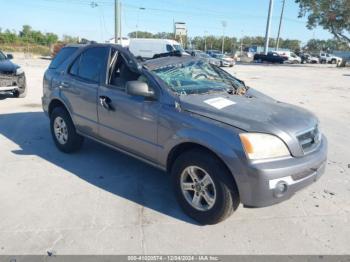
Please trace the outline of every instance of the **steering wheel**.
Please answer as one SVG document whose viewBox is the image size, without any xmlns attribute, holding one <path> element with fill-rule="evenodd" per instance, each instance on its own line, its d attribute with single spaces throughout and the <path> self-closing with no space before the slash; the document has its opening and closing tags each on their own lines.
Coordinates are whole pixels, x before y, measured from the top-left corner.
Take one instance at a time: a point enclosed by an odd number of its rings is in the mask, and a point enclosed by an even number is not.
<svg viewBox="0 0 350 262">
<path fill-rule="evenodd" d="M 194 75 L 194 79 L 199 79 L 197 78 L 203 77 L 207 79 L 208 77 L 206 74 L 202 73 L 199 74 L 195 76 Z"/>
</svg>

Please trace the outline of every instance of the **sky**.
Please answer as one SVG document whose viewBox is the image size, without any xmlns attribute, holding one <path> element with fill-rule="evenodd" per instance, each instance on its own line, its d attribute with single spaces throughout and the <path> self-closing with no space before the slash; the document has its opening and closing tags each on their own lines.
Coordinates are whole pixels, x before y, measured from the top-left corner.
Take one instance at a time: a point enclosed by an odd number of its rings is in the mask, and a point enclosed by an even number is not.
<svg viewBox="0 0 350 262">
<path fill-rule="evenodd" d="M 189 36 L 218 35 L 223 35 L 222 21 L 226 21 L 225 35 L 239 38 L 243 36 L 265 36 L 269 0 L 144 0 L 120 0 L 122 4 L 122 32 L 123 36 L 132 31 L 138 30 L 152 32 L 173 32 L 173 21 L 186 22 Z M 61 37 L 65 34 L 102 42 L 112 37 L 114 33 L 114 0 L 0 0 L 1 11 L 0 18 L 0 28 L 19 31 L 24 24 L 28 24 L 35 30 L 40 30 L 44 32 L 52 32 L 57 34 Z M 301 40 L 304 44 L 311 38 L 327 39 L 333 36 L 321 28 L 309 31 L 306 27 L 306 18 L 298 19 L 298 6 L 294 0 L 286 0 L 284 20 L 282 26 L 281 37 Z M 277 37 L 279 19 L 283 0 L 274 0 L 273 13 L 271 27 L 271 37 Z"/>
</svg>

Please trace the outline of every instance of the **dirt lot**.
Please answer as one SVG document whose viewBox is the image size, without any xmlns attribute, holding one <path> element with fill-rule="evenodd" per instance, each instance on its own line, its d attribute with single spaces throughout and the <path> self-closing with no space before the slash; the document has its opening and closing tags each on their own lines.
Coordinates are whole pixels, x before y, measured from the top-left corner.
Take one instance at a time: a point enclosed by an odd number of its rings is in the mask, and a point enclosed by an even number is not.
<svg viewBox="0 0 350 262">
<path fill-rule="evenodd" d="M 350 69 L 338 69 L 327 65 L 297 66 L 238 65 L 229 70 L 248 84 L 280 100 L 304 107 L 312 111 L 320 118 L 321 128 L 329 139 L 329 159 L 326 173 L 317 183 L 300 192 L 287 202 L 261 209 L 249 209 L 241 207 L 229 220 L 214 226 L 199 226 L 185 216 L 179 208 L 172 194 L 169 177 L 163 173 L 138 161 L 90 141 L 85 143 L 81 152 L 71 155 L 62 154 L 55 148 L 49 132 L 48 120 L 41 111 L 42 75 L 49 61 L 37 59 L 16 59 L 17 63 L 23 66 L 27 75 L 29 89 L 28 98 L 18 99 L 0 95 L 0 254 L 44 254 L 48 251 L 58 254 L 194 254 L 349 254 L 350 214 Z"/>
</svg>

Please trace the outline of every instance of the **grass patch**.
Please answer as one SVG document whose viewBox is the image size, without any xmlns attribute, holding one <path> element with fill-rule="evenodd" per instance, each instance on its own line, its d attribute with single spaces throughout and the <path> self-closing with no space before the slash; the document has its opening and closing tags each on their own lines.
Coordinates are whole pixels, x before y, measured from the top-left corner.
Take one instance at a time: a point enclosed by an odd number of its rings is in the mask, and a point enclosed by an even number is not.
<svg viewBox="0 0 350 262">
<path fill-rule="evenodd" d="M 29 53 L 36 54 L 44 56 L 50 56 L 51 54 L 51 50 L 48 46 L 36 45 L 16 45 L 0 44 L 0 50 L 7 52 L 16 52 Z"/>
</svg>

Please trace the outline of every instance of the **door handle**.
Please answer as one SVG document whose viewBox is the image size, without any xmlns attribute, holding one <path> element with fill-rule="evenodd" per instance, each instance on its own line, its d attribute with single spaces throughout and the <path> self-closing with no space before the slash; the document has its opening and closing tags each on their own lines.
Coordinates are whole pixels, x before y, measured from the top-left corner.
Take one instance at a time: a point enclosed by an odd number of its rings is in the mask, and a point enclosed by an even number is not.
<svg viewBox="0 0 350 262">
<path fill-rule="evenodd" d="M 69 83 L 65 82 L 62 81 L 61 83 L 60 81 L 59 88 L 68 88 L 69 87 Z"/>
<path fill-rule="evenodd" d="M 109 97 L 105 96 L 101 96 L 99 97 L 100 105 L 107 110 L 109 110 L 114 111 L 114 109 L 111 103 L 112 103 L 112 101 Z"/>
</svg>

